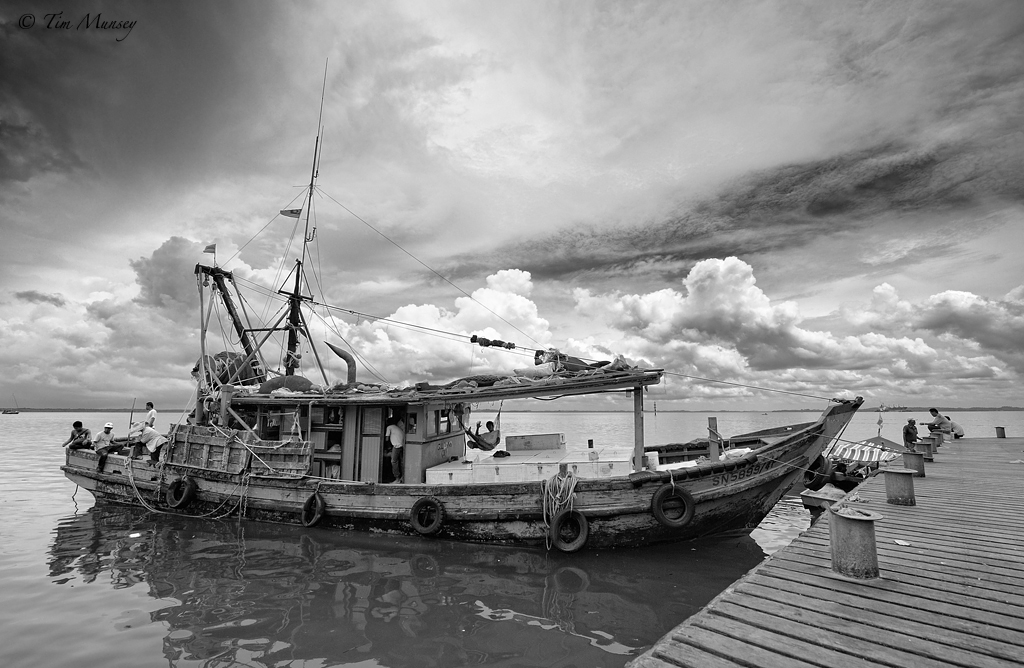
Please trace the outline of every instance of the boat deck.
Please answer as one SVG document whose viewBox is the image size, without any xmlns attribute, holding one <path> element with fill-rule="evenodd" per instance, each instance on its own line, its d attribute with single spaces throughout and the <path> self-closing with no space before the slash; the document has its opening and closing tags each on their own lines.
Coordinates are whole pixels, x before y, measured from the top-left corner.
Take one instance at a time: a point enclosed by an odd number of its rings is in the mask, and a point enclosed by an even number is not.
<svg viewBox="0 0 1024 668">
<path fill-rule="evenodd" d="M 1020 493 L 1024 464 L 1024 438 L 975 438 L 955 441 L 942 447 L 926 468 L 926 478 L 913 478 L 917 506 L 887 505 L 884 476 L 869 479 L 845 499 L 849 505 L 882 514 L 875 528 L 880 579 L 854 581 L 831 571 L 828 514 L 786 548 L 772 556 L 628 665 L 633 668 L 700 667 L 849 667 L 862 668 L 916 666 L 990 668 L 1024 665 L 1024 511 Z"/>
<path fill-rule="evenodd" d="M 584 452 L 559 450 L 508 451 L 508 456 L 495 457 L 493 452 L 468 451 L 467 459 L 440 464 L 427 469 L 425 473 L 425 483 L 438 485 L 500 482 L 521 482 L 546 480 L 559 473 L 560 466 L 564 466 L 580 478 L 608 478 L 627 475 L 632 472 L 631 461 L 632 449 L 620 447 L 607 447 Z"/>
</svg>

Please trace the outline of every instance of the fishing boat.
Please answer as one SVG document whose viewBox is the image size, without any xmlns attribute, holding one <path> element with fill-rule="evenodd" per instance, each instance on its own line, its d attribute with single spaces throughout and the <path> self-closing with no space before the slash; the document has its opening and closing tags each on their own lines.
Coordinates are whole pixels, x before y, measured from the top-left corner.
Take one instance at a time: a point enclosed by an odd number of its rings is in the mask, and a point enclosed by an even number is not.
<svg viewBox="0 0 1024 668">
<path fill-rule="evenodd" d="M 505 375 L 471 375 L 441 384 L 411 381 L 397 385 L 366 381 L 357 368 L 357 352 L 327 344 L 348 366 L 345 379 L 332 379 L 312 339 L 305 314 L 312 301 L 305 246 L 315 237 L 308 210 L 316 184 L 318 153 L 314 149 L 314 167 L 304 205 L 306 228 L 301 254 L 278 294 L 283 302 L 278 316 L 253 324 L 233 274 L 221 267 L 198 264 L 194 271 L 200 295 L 199 356 L 193 372 L 197 387 L 192 414 L 171 428 L 156 457 L 69 450 L 63 469 L 68 478 L 101 500 L 205 517 L 236 516 L 256 521 L 296 523 L 339 531 L 361 530 L 496 544 L 548 546 L 568 553 L 587 548 L 637 546 L 752 530 L 807 471 L 825 465 L 820 453 L 840 434 L 864 400 L 834 399 L 816 421 L 714 445 L 705 457 L 682 463 L 658 462 L 658 447 L 644 444 L 644 391 L 662 380 L 665 369 L 644 367 L 622 359 L 588 362 L 551 348 L 534 351 L 534 366 Z M 633 441 L 582 452 L 566 450 L 564 433 L 501 434 L 500 413 L 503 402 L 598 395 L 613 392 L 632 395 Z M 241 349 L 212 352 L 209 337 L 214 302 L 222 307 L 230 325 Z M 499 406 L 491 441 L 471 429 L 481 404 Z M 510 351 L 516 344 L 466 334 L 467 345 Z M 395 476 L 391 464 L 392 438 L 404 441 L 404 457 Z M 295 218 L 302 209 L 281 212 Z"/>
<path fill-rule="evenodd" d="M 19 414 L 20 410 L 20 407 L 17 402 L 16 396 L 12 392 L 12 397 L 14 401 L 15 407 L 13 408 L 9 408 L 3 409 L 2 414 L 8 415 L 13 414 Z"/>
</svg>

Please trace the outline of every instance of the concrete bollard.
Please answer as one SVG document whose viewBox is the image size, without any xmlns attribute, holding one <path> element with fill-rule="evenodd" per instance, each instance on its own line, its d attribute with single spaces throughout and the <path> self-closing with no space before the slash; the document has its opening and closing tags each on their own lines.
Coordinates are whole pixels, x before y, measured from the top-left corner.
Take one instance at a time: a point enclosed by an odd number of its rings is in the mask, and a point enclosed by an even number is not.
<svg viewBox="0 0 1024 668">
<path fill-rule="evenodd" d="M 925 477 L 924 452 L 906 451 L 903 454 L 903 459 L 904 465 L 907 469 L 911 469 L 915 471 L 914 477 Z"/>
<path fill-rule="evenodd" d="M 883 518 L 879 513 L 859 510 L 846 506 L 836 509 L 833 505 L 830 509 L 830 538 L 832 570 L 841 575 L 858 579 L 871 579 L 879 577 L 874 522 Z"/>
<path fill-rule="evenodd" d="M 925 437 L 916 445 L 920 445 L 923 453 L 924 462 L 934 462 L 933 442 L 930 437 Z"/>
<path fill-rule="evenodd" d="M 917 473 L 916 469 L 902 468 L 889 468 L 884 470 L 887 499 L 887 503 L 894 505 L 909 506 L 916 506 L 913 478 Z"/>
</svg>

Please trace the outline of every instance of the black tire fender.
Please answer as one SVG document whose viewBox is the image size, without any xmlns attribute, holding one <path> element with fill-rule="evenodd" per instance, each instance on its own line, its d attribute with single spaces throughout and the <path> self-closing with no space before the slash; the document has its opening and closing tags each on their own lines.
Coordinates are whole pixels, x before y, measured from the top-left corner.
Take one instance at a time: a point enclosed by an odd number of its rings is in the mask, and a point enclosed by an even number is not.
<svg viewBox="0 0 1024 668">
<path fill-rule="evenodd" d="M 652 497 L 651 507 L 654 516 L 660 524 L 671 529 L 678 529 L 687 526 L 693 519 L 695 512 L 695 502 L 691 494 L 684 489 L 667 482 L 656 490 Z"/>
<path fill-rule="evenodd" d="M 326 504 L 319 492 L 314 492 L 304 503 L 301 515 L 301 521 L 304 527 L 312 527 L 319 523 L 325 512 L 326 508 Z"/>
<path fill-rule="evenodd" d="M 166 492 L 166 502 L 169 507 L 175 509 L 182 509 L 188 506 L 195 498 L 198 491 L 198 487 L 194 479 L 186 476 L 171 483 Z"/>
<path fill-rule="evenodd" d="M 552 545 L 562 552 L 571 553 L 578 551 L 585 545 L 589 536 L 589 524 L 587 518 L 581 511 L 573 509 L 565 509 L 559 513 L 552 519 L 549 529 L 549 538 Z M 575 524 L 575 534 L 571 533 Z"/>
<path fill-rule="evenodd" d="M 817 491 L 821 489 L 832 477 L 833 469 L 831 461 L 819 455 L 804 473 L 804 485 L 808 490 Z"/>
<path fill-rule="evenodd" d="M 410 522 L 414 530 L 421 535 L 427 536 L 437 534 L 441 529 L 446 518 L 446 512 L 443 504 L 437 497 L 429 496 L 418 499 L 413 505 L 410 512 Z"/>
</svg>

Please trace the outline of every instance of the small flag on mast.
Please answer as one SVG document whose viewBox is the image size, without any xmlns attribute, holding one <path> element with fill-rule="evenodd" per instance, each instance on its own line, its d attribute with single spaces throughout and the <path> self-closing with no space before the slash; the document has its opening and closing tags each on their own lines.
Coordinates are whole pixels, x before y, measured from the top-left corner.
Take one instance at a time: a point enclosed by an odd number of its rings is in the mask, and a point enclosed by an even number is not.
<svg viewBox="0 0 1024 668">
<path fill-rule="evenodd" d="M 301 207 L 300 209 L 291 209 L 281 210 L 280 214 L 286 217 L 295 218 L 299 218 L 302 211 Z"/>
<path fill-rule="evenodd" d="M 206 246 L 203 252 L 204 253 L 211 253 L 215 254 L 216 252 L 216 244 L 211 244 Z"/>
</svg>

